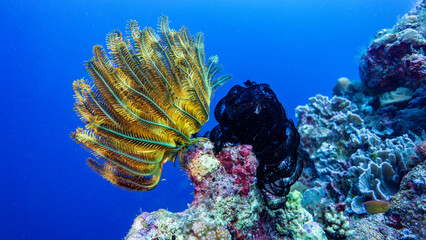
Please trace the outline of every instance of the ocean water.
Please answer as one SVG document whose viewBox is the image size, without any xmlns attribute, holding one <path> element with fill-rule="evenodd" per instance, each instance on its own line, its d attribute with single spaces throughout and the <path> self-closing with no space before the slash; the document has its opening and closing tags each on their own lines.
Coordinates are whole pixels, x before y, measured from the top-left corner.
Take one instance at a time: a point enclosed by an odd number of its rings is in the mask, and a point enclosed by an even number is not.
<svg viewBox="0 0 426 240">
<path fill-rule="evenodd" d="M 359 80 L 358 57 L 378 30 L 392 27 L 399 16 L 410 10 L 416 1 L 408 0 L 316 0 L 158 1 L 147 0 L 99 1 L 64 0 L 60 1 L 3 1 L 0 9 L 1 39 L 0 67 L 1 71 L 0 138 L 1 147 L 0 174 L 0 239 L 121 239 L 126 235 L 135 217 L 142 211 L 152 211 L 163 208 L 173 211 L 183 211 L 192 200 L 190 182 L 179 168 L 170 163 L 166 164 L 163 174 L 163 180 L 155 190 L 148 192 L 130 192 L 116 188 L 89 169 L 84 160 L 91 155 L 70 139 L 69 134 L 83 125 L 73 110 L 73 98 L 72 81 L 89 76 L 83 64 L 92 57 L 92 46 L 98 44 L 105 45 L 106 34 L 116 29 L 125 31 L 128 20 L 135 19 L 142 26 L 157 28 L 158 18 L 163 14 L 169 16 L 171 28 L 177 29 L 184 25 L 193 33 L 204 31 L 206 56 L 219 55 L 219 63 L 223 65 L 223 74 L 232 74 L 233 78 L 217 91 L 212 100 L 212 109 L 231 87 L 248 79 L 270 84 L 287 111 L 288 116 L 296 120 L 294 114 L 295 106 L 307 104 L 309 97 L 319 94 L 331 96 L 332 89 L 338 77 L 347 77 L 352 80 Z M 212 114 L 210 121 L 203 128 L 202 133 L 211 129 L 216 124 Z"/>
</svg>

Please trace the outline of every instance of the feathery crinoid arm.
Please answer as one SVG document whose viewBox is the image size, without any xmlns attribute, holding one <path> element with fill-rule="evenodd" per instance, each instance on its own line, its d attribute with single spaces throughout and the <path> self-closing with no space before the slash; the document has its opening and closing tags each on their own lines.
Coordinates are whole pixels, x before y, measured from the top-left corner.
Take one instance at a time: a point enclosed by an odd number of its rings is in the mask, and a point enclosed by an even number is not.
<svg viewBox="0 0 426 240">
<path fill-rule="evenodd" d="M 160 18 L 158 35 L 151 27 L 140 30 L 135 20 L 129 22 L 129 41 L 117 30 L 108 35 L 109 56 L 101 46 L 94 46 L 94 58 L 85 64 L 91 76 L 91 81 L 83 79 L 74 82 L 73 86 L 75 93 L 75 110 L 86 125 L 84 129 L 79 128 L 72 135 L 73 139 L 81 144 L 95 155 L 95 159 L 89 158 L 88 163 L 95 171 L 116 185 L 126 189 L 143 191 L 155 188 L 160 181 L 163 164 L 169 160 L 174 161 L 180 147 L 191 143 L 191 135 L 198 132 L 203 124 L 208 120 L 210 99 L 215 89 L 231 77 L 229 76 L 215 77 L 222 68 L 217 65 L 218 57 L 211 57 L 206 64 L 204 54 L 203 35 L 191 36 L 185 26 L 178 32 L 169 28 L 168 19 L 164 16 Z"/>
</svg>

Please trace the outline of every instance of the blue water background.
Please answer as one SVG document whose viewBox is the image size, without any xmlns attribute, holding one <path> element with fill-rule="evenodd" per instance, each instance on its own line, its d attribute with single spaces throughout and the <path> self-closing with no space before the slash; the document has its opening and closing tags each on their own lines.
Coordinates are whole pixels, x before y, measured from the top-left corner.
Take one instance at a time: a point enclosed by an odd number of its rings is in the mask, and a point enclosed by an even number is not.
<svg viewBox="0 0 426 240">
<path fill-rule="evenodd" d="M 232 74 L 234 78 L 215 93 L 212 102 L 213 108 L 234 84 L 241 84 L 247 79 L 270 84 L 290 116 L 294 119 L 294 107 L 308 103 L 308 98 L 318 94 L 331 96 L 332 88 L 339 77 L 347 77 L 352 80 L 359 79 L 357 57 L 379 29 L 393 26 L 397 18 L 412 8 L 414 1 L 408 0 L 270 0 L 172 1 L 149 0 L 99 1 L 68 0 L 25 1 L 2 1 L 0 12 L 0 67 L 1 71 L 0 104 L 0 141 L 1 145 L 0 174 L 0 239 L 120 239 L 125 236 L 136 216 L 142 211 L 152 211 L 163 208 L 173 211 L 183 211 L 192 200 L 192 187 L 183 172 L 168 162 L 162 175 L 164 179 L 156 189 L 150 192 L 130 192 L 116 188 L 86 167 L 85 160 L 90 154 L 70 139 L 69 135 L 75 128 L 84 126 L 73 111 L 72 82 L 88 75 L 83 63 L 92 57 L 92 46 L 98 44 L 105 45 L 105 35 L 115 29 L 125 31 L 127 22 L 132 19 L 138 20 L 140 25 L 157 28 L 158 17 L 164 14 L 170 17 L 172 29 L 185 25 L 194 33 L 201 31 L 205 33 L 206 56 L 219 55 L 220 63 L 224 66 L 223 73 Z M 210 129 L 216 124 L 212 115 L 202 132 Z"/>
</svg>

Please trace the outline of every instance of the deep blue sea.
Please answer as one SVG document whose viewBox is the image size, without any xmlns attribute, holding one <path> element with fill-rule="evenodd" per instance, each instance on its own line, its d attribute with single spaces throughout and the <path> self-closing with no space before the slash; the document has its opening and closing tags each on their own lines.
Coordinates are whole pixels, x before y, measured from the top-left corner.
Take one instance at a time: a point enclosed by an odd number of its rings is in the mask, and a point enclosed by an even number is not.
<svg viewBox="0 0 426 240">
<path fill-rule="evenodd" d="M 410 0 L 256 0 L 184 1 L 138 0 L 104 1 L 60 0 L 28 1 L 17 0 L 13 1 L 2 1 L 0 9 L 0 67 L 1 71 L 0 104 L 0 148 L 0 239 L 122 239 L 130 228 L 135 217 L 142 211 L 153 211 L 163 208 L 173 211 L 183 211 L 192 200 L 190 182 L 181 170 L 170 163 L 166 164 L 163 174 L 164 180 L 151 192 L 131 192 L 117 188 L 89 169 L 84 160 L 91 155 L 68 137 L 78 127 L 84 126 L 73 110 L 73 98 L 72 81 L 83 77 L 89 78 L 83 62 L 92 58 L 92 46 L 98 44 L 105 45 L 106 34 L 116 29 L 125 32 L 128 21 L 133 19 L 138 20 L 140 26 L 157 27 L 158 18 L 163 14 L 169 16 L 171 28 L 177 29 L 184 25 L 194 34 L 200 31 L 204 32 L 206 56 L 219 55 L 219 63 L 223 65 L 223 74 L 232 74 L 233 78 L 215 93 L 211 105 L 212 109 L 231 87 L 248 79 L 270 84 L 285 108 L 289 117 L 295 119 L 294 110 L 296 106 L 307 104 L 308 98 L 320 94 L 331 96 L 333 86 L 339 77 L 346 77 L 352 80 L 359 80 L 358 57 L 378 30 L 392 27 L 398 18 L 412 8 L 416 1 Z M 202 133 L 209 130 L 216 124 L 212 113 L 210 121 L 203 127 Z"/>
</svg>

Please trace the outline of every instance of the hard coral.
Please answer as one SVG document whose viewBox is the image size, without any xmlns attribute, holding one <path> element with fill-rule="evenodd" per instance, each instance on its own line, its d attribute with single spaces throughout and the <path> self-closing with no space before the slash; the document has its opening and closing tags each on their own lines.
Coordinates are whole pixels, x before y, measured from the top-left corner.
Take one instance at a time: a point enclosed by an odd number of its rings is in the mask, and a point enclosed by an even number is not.
<svg viewBox="0 0 426 240">
<path fill-rule="evenodd" d="M 338 205 L 331 204 L 322 209 L 323 213 L 321 217 L 321 222 L 326 233 L 328 239 L 333 240 L 338 240 L 345 239 L 350 236 L 354 232 L 350 228 L 349 218 L 344 214 L 344 211 L 338 211 Z"/>
<path fill-rule="evenodd" d="M 373 199 L 387 200 L 398 191 L 399 183 L 404 174 L 417 163 L 411 157 L 415 147 L 414 142 L 406 135 L 395 138 L 382 138 L 376 134 L 377 130 L 366 127 L 365 122 L 358 113 L 362 112 L 357 105 L 342 97 L 335 97 L 331 99 L 319 95 L 310 99 L 311 103 L 305 106 L 300 106 L 296 108 L 297 115 L 300 119 L 299 126 L 302 142 L 302 149 L 311 155 L 305 155 L 307 164 L 317 176 L 315 186 L 325 189 L 326 197 L 336 203 L 346 202 L 349 206 L 348 211 L 353 211 L 360 214 L 365 212 L 361 202 Z M 328 202 L 317 199 L 316 202 Z M 309 189 L 306 194 L 310 194 Z"/>
<path fill-rule="evenodd" d="M 272 210 L 269 212 L 275 219 L 276 224 L 278 232 L 293 239 L 327 239 L 323 230 L 318 223 L 314 222 L 312 215 L 301 206 L 302 196 L 301 192 L 295 191 L 289 192 L 289 195 L 284 208 L 275 210 L 275 211 Z"/>
<path fill-rule="evenodd" d="M 193 223 L 192 222 L 192 226 L 190 226 L 190 230 L 188 232 L 187 240 L 231 240 L 231 236 L 227 229 L 221 226 L 218 226 L 201 221 L 197 221 Z"/>
</svg>

